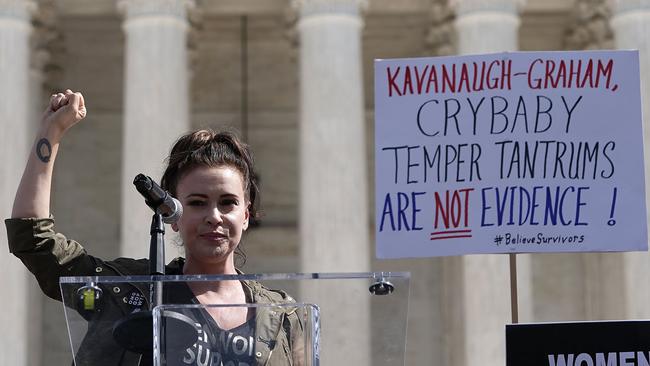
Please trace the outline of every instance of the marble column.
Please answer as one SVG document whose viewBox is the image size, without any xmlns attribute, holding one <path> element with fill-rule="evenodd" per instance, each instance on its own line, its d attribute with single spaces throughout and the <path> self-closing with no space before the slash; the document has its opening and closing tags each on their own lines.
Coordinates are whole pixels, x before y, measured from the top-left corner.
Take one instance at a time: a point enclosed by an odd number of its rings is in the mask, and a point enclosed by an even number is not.
<svg viewBox="0 0 650 366">
<path fill-rule="evenodd" d="M 518 30 L 520 23 L 518 11 L 526 0 L 450 0 L 456 11 L 456 26 L 458 41 L 458 53 L 463 54 L 476 54 L 518 50 Z"/>
<path fill-rule="evenodd" d="M 461 344 L 452 344 L 450 360 L 452 364 L 465 365 L 485 365 L 496 366 L 505 364 L 504 326 L 511 321 L 509 269 L 508 255 L 468 255 L 456 260 L 451 260 L 446 269 L 449 278 L 458 289 L 446 305 L 461 313 L 449 316 L 450 321 L 461 319 L 460 324 L 448 328 L 461 334 L 451 335 L 450 339 L 462 339 Z M 518 50 L 519 7 L 524 4 L 519 0 L 457 0 L 452 2 L 456 12 L 455 24 L 458 40 L 457 49 L 460 54 L 476 54 Z M 518 254 L 519 294 L 519 318 L 530 321 L 530 257 Z"/>
<path fill-rule="evenodd" d="M 300 48 L 300 144 L 300 239 L 301 267 L 303 272 L 363 272 L 369 270 L 369 222 L 367 180 L 367 154 L 365 146 L 365 128 L 361 52 L 362 8 L 366 2 L 361 0 L 296 0 L 294 4 L 299 13 L 297 26 Z M 351 287 L 327 289 L 323 286 L 320 299 L 323 313 L 336 309 L 353 308 L 361 311 L 342 312 L 337 319 L 330 319 L 323 345 L 325 364 L 340 364 L 361 365 L 368 364 L 370 357 L 368 346 L 369 338 L 366 297 L 361 293 L 346 293 Z M 340 344 L 327 344 L 328 340 L 340 340 Z M 303 288 L 302 295 L 307 296 L 307 289 Z"/>
<path fill-rule="evenodd" d="M 31 31 L 31 13 L 34 9 L 34 5 L 31 1 L 19 0 L 1 0 L 0 5 L 0 51 L 0 96 L 0 135 L 0 156 L 4 157 L 0 169 L 0 217 L 4 219 L 11 216 L 12 203 L 26 160 L 32 136 L 28 136 L 30 111 L 29 74 L 30 53 L 29 38 Z M 22 263 L 6 250 L 6 232 L 3 228 L 0 232 L 0 241 L 4 247 L 0 254 L 0 265 L 4 275 L 0 281 L 0 291 L 3 295 L 0 316 L 0 323 L 5 331 L 0 338 L 0 364 L 26 366 L 38 359 L 38 356 L 31 358 L 30 353 L 39 354 L 40 350 L 34 350 L 31 345 L 32 336 L 38 338 L 37 334 L 31 334 L 32 327 L 29 300 L 30 285 L 27 272 Z"/>
<path fill-rule="evenodd" d="M 134 177 L 139 173 L 146 174 L 158 181 L 164 169 L 164 159 L 168 154 L 172 144 L 180 135 L 189 129 L 189 89 L 186 39 L 188 30 L 187 9 L 192 3 L 187 0 L 123 0 L 118 4 L 125 17 L 123 27 L 126 36 L 124 96 L 124 123 L 122 184 L 121 255 L 133 257 L 147 257 L 149 246 L 149 229 L 152 213 L 132 184 Z M 167 244 L 166 256 L 168 260 L 178 255 L 172 244 L 171 230 L 167 230 L 166 240 Z"/>
<path fill-rule="evenodd" d="M 301 14 L 298 26 L 300 38 L 300 209 L 301 250 L 302 268 L 306 271 L 363 271 L 369 268 L 368 252 L 369 218 L 367 200 L 367 162 L 365 144 L 365 129 L 363 91 L 361 63 L 361 31 L 360 0 L 331 1 L 319 0 L 299 1 Z"/>
<path fill-rule="evenodd" d="M 614 34 L 616 48 L 623 49 L 639 49 L 640 67 L 641 101 L 643 106 L 644 124 L 644 143 L 646 147 L 650 145 L 649 115 L 650 97 L 650 43 L 650 0 L 611 0 L 610 4 L 613 8 L 613 16 L 611 22 Z M 623 284 L 624 292 L 623 299 L 626 318 L 649 318 L 650 289 L 647 284 L 650 279 L 650 255 L 646 252 L 631 252 L 622 254 L 621 267 L 623 271 Z M 650 150 L 645 148 L 646 206 L 650 208 L 650 189 L 648 184 L 650 169 Z"/>
</svg>

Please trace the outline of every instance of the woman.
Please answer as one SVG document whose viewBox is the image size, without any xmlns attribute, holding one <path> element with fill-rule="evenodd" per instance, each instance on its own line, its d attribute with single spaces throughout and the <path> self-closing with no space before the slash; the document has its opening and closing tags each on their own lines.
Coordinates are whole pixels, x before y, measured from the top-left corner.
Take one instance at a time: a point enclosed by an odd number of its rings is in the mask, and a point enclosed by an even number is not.
<svg viewBox="0 0 650 366">
<path fill-rule="evenodd" d="M 208 274 L 237 275 L 234 258 L 243 233 L 256 213 L 257 188 L 253 174 L 253 164 L 248 147 L 231 134 L 201 130 L 182 136 L 173 147 L 161 183 L 162 187 L 179 199 L 184 208 L 183 216 L 171 226 L 182 238 L 186 258 L 177 258 L 166 266 L 166 273 L 179 275 Z M 87 116 L 83 95 L 69 90 L 51 96 L 16 195 L 11 219 L 6 220 L 10 251 L 20 259 L 36 277 L 45 295 L 61 301 L 58 283 L 61 276 L 117 275 L 149 275 L 149 261 L 120 258 L 113 261 L 105 261 L 87 254 L 81 245 L 54 231 L 49 205 L 53 167 L 61 140 L 67 130 Z M 263 307 L 255 311 L 245 307 L 210 308 L 199 323 L 200 335 L 196 344 L 187 350 L 177 362 L 189 365 L 287 365 L 302 364 L 302 325 L 294 311 L 266 312 Z M 107 326 L 128 314 L 147 308 L 148 290 L 128 285 L 123 289 L 115 290 L 103 302 L 101 311 L 85 315 L 89 320 L 89 330 L 76 356 L 77 365 L 145 365 L 151 362 L 149 354 L 142 356 L 124 350 L 115 343 Z M 214 283 L 190 282 L 188 286 L 166 292 L 166 303 L 192 302 L 202 304 L 283 303 L 294 301 L 283 292 L 270 290 L 253 281 L 222 281 Z M 231 343 L 234 338 L 249 340 L 244 353 L 242 343 Z M 235 349 L 241 352 L 228 352 Z"/>
</svg>

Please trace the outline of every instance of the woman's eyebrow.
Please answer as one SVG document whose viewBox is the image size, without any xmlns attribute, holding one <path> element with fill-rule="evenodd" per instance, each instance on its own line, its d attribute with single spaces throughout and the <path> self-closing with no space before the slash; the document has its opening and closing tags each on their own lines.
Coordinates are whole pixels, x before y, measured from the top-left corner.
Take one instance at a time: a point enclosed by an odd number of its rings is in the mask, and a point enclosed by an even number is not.
<svg viewBox="0 0 650 366">
<path fill-rule="evenodd" d="M 206 199 L 210 197 L 206 194 L 200 193 L 191 193 L 185 196 L 186 199 L 193 198 L 202 198 Z M 233 193 L 224 193 L 219 196 L 221 198 L 238 198 L 237 194 Z"/>
<path fill-rule="evenodd" d="M 199 193 L 191 193 L 185 196 L 187 197 L 184 198 L 190 198 L 194 197 L 201 198 L 207 198 L 209 197 L 205 194 Z"/>
</svg>

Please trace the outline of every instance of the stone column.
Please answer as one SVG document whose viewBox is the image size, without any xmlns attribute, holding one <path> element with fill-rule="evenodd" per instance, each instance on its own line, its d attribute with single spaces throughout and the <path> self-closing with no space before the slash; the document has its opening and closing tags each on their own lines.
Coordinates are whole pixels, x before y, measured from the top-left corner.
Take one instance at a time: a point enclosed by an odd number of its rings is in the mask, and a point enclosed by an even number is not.
<svg viewBox="0 0 650 366">
<path fill-rule="evenodd" d="M 12 204 L 31 144 L 32 135 L 28 137 L 31 97 L 29 90 L 29 69 L 30 59 L 29 36 L 32 29 L 30 21 L 34 5 L 31 1 L 19 0 L 1 0 L 0 5 L 0 51 L 0 96 L 0 135 L 0 156 L 4 157 L 0 169 L 0 217 L 4 219 L 11 216 Z M 25 366 L 37 360 L 38 356 L 32 358 L 29 353 L 40 351 L 32 349 L 31 344 L 30 320 L 29 291 L 30 287 L 27 272 L 21 262 L 6 250 L 6 232 L 3 228 L 0 232 L 0 238 L 3 248 L 0 252 L 0 267 L 5 275 L 0 280 L 0 293 L 2 293 L 2 311 L 0 311 L 0 323 L 5 331 L 0 338 L 0 364 Z"/>
<path fill-rule="evenodd" d="M 300 34 L 300 179 L 300 219 L 302 268 L 306 271 L 363 271 L 369 269 L 369 217 L 367 201 L 367 187 L 364 108 L 361 62 L 361 29 L 360 0 L 306 0 L 297 2 L 300 6 L 300 19 L 297 26 Z"/>
<path fill-rule="evenodd" d="M 460 54 L 475 54 L 518 50 L 518 30 L 520 23 L 518 10 L 526 0 L 451 0 L 456 10 L 456 27 L 458 39 L 458 50 Z"/>
<path fill-rule="evenodd" d="M 648 63 L 650 59 L 650 0 L 611 0 L 610 3 L 613 7 L 613 16 L 611 22 L 614 34 L 616 48 L 623 49 L 639 49 L 640 65 L 641 101 L 643 106 L 644 124 L 644 144 L 650 147 L 650 131 L 648 127 L 650 108 L 650 67 Z M 621 266 L 623 270 L 624 299 L 625 314 L 626 318 L 650 318 L 650 309 L 647 305 L 650 301 L 650 288 L 646 285 L 650 279 L 650 257 L 647 252 L 640 253 L 633 252 L 622 254 Z M 650 153 L 646 147 L 645 156 L 646 196 L 646 205 L 650 208 L 650 190 L 648 186 L 650 169 Z"/>
<path fill-rule="evenodd" d="M 363 272 L 369 270 L 369 217 L 367 195 L 367 152 L 365 148 L 365 130 L 361 52 L 362 8 L 366 2 L 362 0 L 298 0 L 293 2 L 299 12 L 297 27 L 300 46 L 300 231 L 301 265 L 303 272 Z M 339 312 L 342 316 L 329 322 L 323 350 L 335 350 L 323 356 L 325 364 L 365 365 L 369 363 L 368 341 L 369 337 L 367 311 Z M 363 294 L 348 294 L 346 288 L 332 288 L 319 298 L 324 314 L 326 320 L 328 310 L 347 308 L 367 308 Z M 328 340 L 341 340 L 341 344 L 326 344 Z M 303 288 L 302 295 L 307 296 L 307 289 Z"/>
<path fill-rule="evenodd" d="M 125 16 L 123 27 L 126 35 L 124 98 L 124 118 L 121 237 L 122 255 L 133 257 L 147 257 L 149 246 L 149 229 L 152 213 L 132 184 L 134 177 L 141 172 L 159 181 L 164 166 L 163 161 L 175 140 L 189 129 L 189 98 L 186 38 L 188 27 L 186 12 L 191 3 L 187 0 L 123 0 L 118 4 Z M 169 260 L 178 254 L 172 245 L 167 245 L 166 254 Z M 171 243 L 171 230 L 167 230 L 166 242 Z"/>
<path fill-rule="evenodd" d="M 450 299 L 453 303 L 447 303 L 448 307 L 457 308 L 461 313 L 448 319 L 462 319 L 461 334 L 451 339 L 463 339 L 462 345 L 452 345 L 450 358 L 453 364 L 498 366 L 505 364 L 504 326 L 511 321 L 509 270 L 508 255 L 471 255 L 462 257 L 456 261 L 450 260 L 451 268 L 459 265 L 460 269 L 452 269 L 449 275 L 459 288 L 456 294 L 462 298 Z M 518 29 L 520 22 L 518 14 L 519 7 L 523 5 L 521 0 L 456 0 L 452 2 L 456 12 L 455 24 L 458 40 L 457 50 L 461 54 L 477 54 L 518 50 Z M 521 320 L 530 320 L 530 285 L 529 258 L 524 255 L 518 255 L 519 293 L 519 308 Z M 463 355 L 454 361 L 454 354 Z M 453 273 L 457 273 L 457 277 L 452 277 Z"/>
</svg>

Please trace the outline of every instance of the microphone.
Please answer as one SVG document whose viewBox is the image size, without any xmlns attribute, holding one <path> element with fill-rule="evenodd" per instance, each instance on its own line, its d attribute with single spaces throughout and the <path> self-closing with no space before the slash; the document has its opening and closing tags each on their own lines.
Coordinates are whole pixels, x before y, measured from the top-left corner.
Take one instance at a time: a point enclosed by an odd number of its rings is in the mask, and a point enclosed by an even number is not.
<svg viewBox="0 0 650 366">
<path fill-rule="evenodd" d="M 163 222 L 169 224 L 175 223 L 182 215 L 183 209 L 181 203 L 164 190 L 153 180 L 149 177 L 139 173 L 135 178 L 133 182 L 138 192 L 140 192 L 145 199 L 145 203 L 153 210 L 157 213 L 162 215 Z"/>
</svg>

